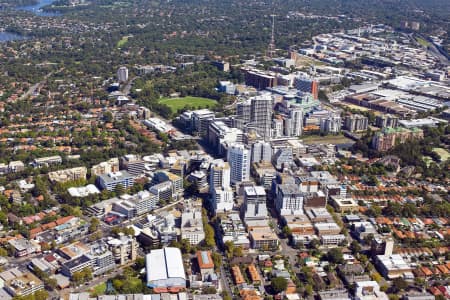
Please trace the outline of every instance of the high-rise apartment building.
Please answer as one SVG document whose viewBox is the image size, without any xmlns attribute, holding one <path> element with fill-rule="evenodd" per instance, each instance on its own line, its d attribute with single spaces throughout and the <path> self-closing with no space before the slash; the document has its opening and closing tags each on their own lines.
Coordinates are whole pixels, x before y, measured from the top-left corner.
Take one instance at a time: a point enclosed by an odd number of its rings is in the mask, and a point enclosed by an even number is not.
<svg viewBox="0 0 450 300">
<path fill-rule="evenodd" d="M 341 125 L 342 121 L 341 117 L 337 115 L 332 115 L 327 117 L 320 120 L 320 131 L 324 133 L 339 133 L 341 129 Z"/>
<path fill-rule="evenodd" d="M 230 176 L 231 176 L 229 163 L 222 160 L 215 160 L 211 165 L 210 170 L 209 185 L 211 197 L 211 204 L 213 208 L 217 211 L 227 211 L 232 210 L 234 203 L 233 192 L 230 186 Z"/>
<path fill-rule="evenodd" d="M 284 128 L 285 130 L 285 135 L 288 136 L 293 137 L 297 137 L 302 135 L 303 127 L 303 110 L 300 108 L 291 107 L 289 110 L 288 116 L 285 120 Z"/>
<path fill-rule="evenodd" d="M 236 107 L 236 114 L 239 119 L 243 120 L 244 123 L 246 123 L 250 122 L 251 108 L 251 102 L 252 101 L 248 100 L 237 104 Z"/>
<path fill-rule="evenodd" d="M 128 68 L 123 66 L 119 68 L 117 72 L 117 77 L 119 82 L 124 82 L 128 81 Z"/>
<path fill-rule="evenodd" d="M 238 182 L 248 181 L 250 177 L 250 165 L 251 155 L 250 150 L 246 148 L 243 144 L 236 143 L 231 145 L 228 149 L 227 159 L 230 166 L 231 182 L 233 184 L 240 183 Z"/>
<path fill-rule="evenodd" d="M 384 114 L 376 117 L 376 126 L 382 128 L 390 127 L 394 128 L 398 126 L 398 123 L 399 119 L 397 116 L 388 114 Z"/>
<path fill-rule="evenodd" d="M 303 195 L 300 190 L 299 186 L 296 184 L 281 184 L 277 186 L 277 194 L 275 202 L 275 205 L 278 211 L 282 215 L 294 215 L 303 214 Z"/>
<path fill-rule="evenodd" d="M 368 118 L 364 116 L 358 114 L 355 114 L 345 117 L 344 125 L 346 130 L 353 132 L 366 131 L 368 127 Z"/>
<path fill-rule="evenodd" d="M 258 141 L 252 145 L 252 163 L 259 162 L 271 162 L 272 156 L 272 147 L 270 143 L 268 142 L 262 141 Z"/>
<path fill-rule="evenodd" d="M 265 139 L 270 139 L 272 118 L 273 102 L 271 95 L 262 95 L 260 96 L 256 96 L 251 99 L 251 108 L 250 115 L 251 127 L 255 129 L 257 133 Z"/>
</svg>

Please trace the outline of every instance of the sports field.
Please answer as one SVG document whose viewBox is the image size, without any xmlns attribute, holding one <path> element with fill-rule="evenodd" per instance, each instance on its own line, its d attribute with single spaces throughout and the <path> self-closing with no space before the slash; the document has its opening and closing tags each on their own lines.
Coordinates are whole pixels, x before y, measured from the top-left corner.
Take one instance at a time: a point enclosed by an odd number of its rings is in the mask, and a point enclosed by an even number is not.
<svg viewBox="0 0 450 300">
<path fill-rule="evenodd" d="M 212 108 L 217 104 L 216 100 L 206 98 L 198 97 L 186 96 L 188 97 L 178 98 L 164 98 L 160 100 L 159 99 L 159 103 L 164 104 L 171 108 L 172 112 L 177 112 L 179 108 L 180 109 L 184 108 L 186 106 L 190 106 L 188 107 L 196 109 L 207 108 Z"/>
</svg>

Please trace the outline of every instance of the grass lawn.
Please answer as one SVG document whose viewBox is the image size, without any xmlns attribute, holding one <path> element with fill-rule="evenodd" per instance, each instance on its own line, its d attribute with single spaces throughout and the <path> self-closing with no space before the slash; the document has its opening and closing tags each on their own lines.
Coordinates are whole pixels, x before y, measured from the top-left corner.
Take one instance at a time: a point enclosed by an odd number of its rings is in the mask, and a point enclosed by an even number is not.
<svg viewBox="0 0 450 300">
<path fill-rule="evenodd" d="M 117 46 L 118 48 L 122 47 L 128 42 L 129 36 L 124 36 L 124 38 L 123 36 L 119 42 L 118 40 Z"/>
<path fill-rule="evenodd" d="M 422 160 L 426 163 L 427 167 L 429 167 L 431 163 L 432 161 L 433 163 L 433 159 L 429 156 L 423 156 Z"/>
<path fill-rule="evenodd" d="M 429 46 L 429 42 L 421 38 L 417 37 L 416 39 L 419 44 L 424 47 L 428 47 Z"/>
<path fill-rule="evenodd" d="M 440 148 L 433 148 L 433 151 L 437 153 L 440 157 L 441 161 L 444 162 L 448 160 L 449 158 L 450 160 L 450 154 L 446 149 Z"/>
<path fill-rule="evenodd" d="M 194 109 L 199 109 L 209 107 L 207 108 L 212 108 L 217 104 L 216 100 L 206 98 L 196 97 L 186 96 L 188 97 L 178 98 L 164 98 L 160 100 L 159 99 L 159 103 L 167 105 L 174 113 L 179 109 L 183 109 L 186 105 L 188 106 L 196 108 Z"/>
<path fill-rule="evenodd" d="M 104 294 L 106 290 L 106 283 L 104 282 L 98 285 L 93 288 L 91 294 L 95 296 L 101 295 L 105 295 Z"/>
<path fill-rule="evenodd" d="M 314 135 L 306 135 L 299 138 L 306 144 L 328 144 L 326 143 L 338 144 L 353 143 L 354 141 L 342 135 L 330 135 L 326 136 Z"/>
</svg>

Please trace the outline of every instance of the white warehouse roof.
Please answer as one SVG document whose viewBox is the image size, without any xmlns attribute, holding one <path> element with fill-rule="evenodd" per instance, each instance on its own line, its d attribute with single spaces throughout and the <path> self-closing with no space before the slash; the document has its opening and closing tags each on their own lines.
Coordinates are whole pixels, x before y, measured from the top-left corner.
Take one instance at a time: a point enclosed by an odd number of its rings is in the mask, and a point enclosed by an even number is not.
<svg viewBox="0 0 450 300">
<path fill-rule="evenodd" d="M 177 248 L 171 247 L 167 247 L 162 249 L 152 250 L 146 257 L 147 284 L 150 286 L 155 287 L 185 286 L 185 280 L 186 280 L 181 251 Z"/>
</svg>

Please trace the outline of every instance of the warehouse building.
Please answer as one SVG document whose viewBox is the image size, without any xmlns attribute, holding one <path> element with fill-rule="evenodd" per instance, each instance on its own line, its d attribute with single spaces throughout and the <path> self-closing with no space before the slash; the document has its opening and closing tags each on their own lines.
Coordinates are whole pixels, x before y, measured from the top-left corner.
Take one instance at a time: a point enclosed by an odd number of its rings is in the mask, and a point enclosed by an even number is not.
<svg viewBox="0 0 450 300">
<path fill-rule="evenodd" d="M 185 288 L 186 288 L 186 278 L 182 258 L 181 252 L 178 248 L 170 247 L 165 247 L 167 248 L 152 250 L 146 257 L 147 286 L 154 289 L 154 291 L 158 293 L 163 292 L 177 292 Z"/>
</svg>

